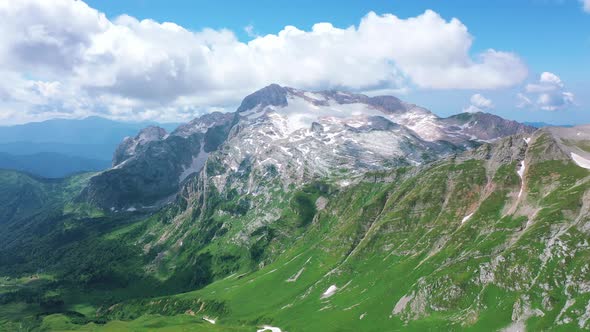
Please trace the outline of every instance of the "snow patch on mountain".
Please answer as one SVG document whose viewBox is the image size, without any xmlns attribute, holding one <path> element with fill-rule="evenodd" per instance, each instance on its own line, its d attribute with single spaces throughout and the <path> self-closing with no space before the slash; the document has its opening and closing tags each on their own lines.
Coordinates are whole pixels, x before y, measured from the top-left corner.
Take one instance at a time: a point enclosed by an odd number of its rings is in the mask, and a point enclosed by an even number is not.
<svg viewBox="0 0 590 332">
<path fill-rule="evenodd" d="M 583 157 L 577 154 L 572 152 L 571 155 L 572 158 L 577 165 L 583 168 L 590 169 L 590 160 Z"/>
<path fill-rule="evenodd" d="M 461 224 L 463 224 L 469 220 L 473 215 L 475 213 L 471 213 L 467 215 L 462 219 Z"/>
<path fill-rule="evenodd" d="M 517 173 L 519 176 L 521 180 L 521 185 L 520 190 L 518 196 L 518 198 L 522 198 L 521 197 L 524 192 L 524 187 L 525 185 L 524 180 L 524 176 L 526 169 L 526 162 L 523 160 L 520 164 L 519 169 L 518 167 Z"/>
<path fill-rule="evenodd" d="M 322 294 L 321 299 L 328 298 L 334 295 L 338 289 L 338 288 L 336 285 L 332 285 Z"/>
<path fill-rule="evenodd" d="M 315 100 L 322 101 L 326 99 L 326 98 L 323 94 L 319 93 L 310 92 L 308 91 L 303 92 L 304 96 L 310 99 Z"/>
<path fill-rule="evenodd" d="M 203 319 L 204 320 L 212 324 L 216 324 L 216 320 L 209 318 L 206 316 L 204 316 Z"/>
<path fill-rule="evenodd" d="M 372 109 L 365 104 L 358 103 L 346 104 L 339 104 L 334 101 L 329 101 L 327 105 L 316 105 L 298 96 L 291 96 L 287 98 L 289 104 L 284 107 L 268 107 L 267 111 L 273 112 L 271 119 L 275 121 L 280 130 L 285 136 L 302 129 L 311 129 L 312 123 L 322 121 L 347 124 L 353 127 L 358 127 L 366 124 L 366 117 L 373 115 L 384 115 L 379 110 Z"/>
<path fill-rule="evenodd" d="M 261 327 L 263 328 L 256 331 L 259 332 L 270 331 L 273 332 L 281 332 L 281 329 L 277 327 L 267 326 L 269 325 L 265 325 Z"/>
<path fill-rule="evenodd" d="M 439 122 L 437 116 L 421 108 L 415 107 L 410 109 L 406 112 L 401 114 L 389 115 L 389 117 L 392 121 L 405 126 L 414 131 L 419 136 L 426 141 L 436 141 L 444 138 L 444 127 Z"/>
</svg>

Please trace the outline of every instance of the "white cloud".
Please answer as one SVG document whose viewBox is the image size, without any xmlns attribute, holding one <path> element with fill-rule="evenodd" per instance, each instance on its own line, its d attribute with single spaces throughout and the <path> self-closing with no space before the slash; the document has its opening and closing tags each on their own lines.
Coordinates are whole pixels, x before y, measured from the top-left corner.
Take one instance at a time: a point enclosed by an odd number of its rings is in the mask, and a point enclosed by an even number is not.
<svg viewBox="0 0 590 332">
<path fill-rule="evenodd" d="M 491 100 L 486 98 L 480 94 L 476 94 L 472 96 L 470 100 L 473 105 L 480 108 L 485 109 L 489 109 L 494 107 L 494 106 Z"/>
<path fill-rule="evenodd" d="M 470 113 L 474 113 L 483 112 L 482 110 L 472 105 L 470 105 L 462 110 L 464 111 L 462 112 Z"/>
<path fill-rule="evenodd" d="M 254 37 L 258 37 L 258 34 L 256 33 L 253 25 L 250 24 L 246 26 L 245 25 L 244 30 L 248 36 L 254 38 Z"/>
<path fill-rule="evenodd" d="M 380 15 L 371 12 L 362 18 L 358 26 L 338 28 L 329 23 L 317 23 L 308 32 L 289 25 L 276 34 L 256 37 L 247 43 L 240 42 L 232 31 L 207 29 L 195 33 L 170 22 L 160 23 L 150 20 L 139 20 L 126 15 L 110 20 L 104 15 L 81 1 L 61 0 L 21 0 L 0 2 L 0 72 L 8 74 L 0 85 L 0 112 L 4 112 L 4 121 L 22 121 L 64 114 L 70 116 L 97 113 L 123 119 L 136 119 L 150 117 L 156 120 L 179 120 L 188 119 L 213 107 L 229 107 L 238 103 L 247 93 L 271 83 L 311 89 L 338 88 L 362 91 L 405 90 L 411 87 L 438 89 L 492 89 L 512 86 L 526 79 L 527 68 L 516 54 L 491 49 L 473 57 L 470 53 L 473 37 L 458 19 L 447 21 L 431 10 L 412 18 L 402 19 L 390 14 Z M 5 116 L 13 106 L 21 110 L 17 115 Z M 253 28 L 246 27 L 246 32 L 254 33 Z"/>
<path fill-rule="evenodd" d="M 552 73 L 548 72 L 543 72 L 540 77 L 539 81 L 536 83 L 527 84 L 525 88 L 526 92 L 533 93 L 542 93 L 551 92 L 564 87 L 563 83 L 560 78 L 556 75 Z"/>
<path fill-rule="evenodd" d="M 489 99 L 480 94 L 474 94 L 470 99 L 470 105 L 462 110 L 465 112 L 474 113 L 479 112 L 483 112 L 494 108 L 494 106 L 493 102 Z"/>
<path fill-rule="evenodd" d="M 567 108 L 574 104 L 574 94 L 564 90 L 565 86 L 561 79 L 555 74 L 548 72 L 543 72 L 540 76 L 538 82 L 527 84 L 525 88 L 525 92 L 517 94 L 517 107 L 522 108 L 535 107 L 544 110 L 553 111 Z"/>
<path fill-rule="evenodd" d="M 552 73 L 548 72 L 543 72 L 540 77 L 540 83 L 551 84 L 559 87 L 563 87 L 563 84 L 560 78 L 556 75 Z"/>
<path fill-rule="evenodd" d="M 534 104 L 530 98 L 524 94 L 522 93 L 518 93 L 517 96 L 517 105 L 515 105 L 519 108 L 526 108 L 531 106 L 534 105 Z"/>
<path fill-rule="evenodd" d="M 583 6 L 583 10 L 588 13 L 590 13 L 590 0 L 580 0 L 580 2 L 581 2 Z"/>
</svg>

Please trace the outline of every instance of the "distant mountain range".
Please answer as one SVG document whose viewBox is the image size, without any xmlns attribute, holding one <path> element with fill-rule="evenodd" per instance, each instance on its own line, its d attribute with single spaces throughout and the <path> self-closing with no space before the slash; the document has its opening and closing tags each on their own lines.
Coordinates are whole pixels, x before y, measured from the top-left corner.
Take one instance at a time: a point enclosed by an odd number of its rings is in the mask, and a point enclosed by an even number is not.
<svg viewBox="0 0 590 332">
<path fill-rule="evenodd" d="M 60 178 L 72 174 L 80 172 L 89 172 L 103 170 L 111 166 L 108 160 L 91 159 L 75 156 L 66 155 L 54 152 L 43 152 L 26 155 L 16 155 L 0 152 L 0 169 L 7 169 L 16 170 L 48 178 Z"/>
<path fill-rule="evenodd" d="M 575 126 L 573 125 L 559 125 L 551 124 L 543 122 L 523 122 L 523 124 L 533 127 L 537 128 L 552 127 L 565 127 L 570 128 Z"/>
<path fill-rule="evenodd" d="M 155 123 L 145 122 L 132 123 L 115 121 L 99 117 L 90 117 L 83 119 L 57 119 L 12 126 L 0 126 L 0 153 L 3 153 L 0 162 L 0 167 L 29 172 L 39 176 L 58 177 L 78 172 L 101 170 L 109 167 L 114 150 L 123 139 L 128 136 L 135 136 L 141 129 Z M 161 124 L 163 128 L 172 129 L 179 124 Z"/>
</svg>

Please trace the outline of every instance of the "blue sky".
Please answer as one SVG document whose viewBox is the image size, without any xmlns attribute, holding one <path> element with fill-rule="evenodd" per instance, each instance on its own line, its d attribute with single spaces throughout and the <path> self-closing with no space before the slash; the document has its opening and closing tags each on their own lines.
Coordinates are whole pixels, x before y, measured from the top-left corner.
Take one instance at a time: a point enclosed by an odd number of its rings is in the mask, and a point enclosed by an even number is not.
<svg viewBox="0 0 590 332">
<path fill-rule="evenodd" d="M 381 90 L 374 87 L 381 85 L 404 100 L 425 106 L 443 116 L 469 109 L 478 109 L 522 121 L 544 121 L 552 123 L 590 123 L 590 13 L 584 11 L 582 2 L 577 0 L 516 0 L 474 1 L 462 0 L 440 1 L 308 1 L 251 1 L 125 0 L 109 1 L 87 0 L 90 9 L 104 13 L 110 22 L 123 26 L 138 26 L 134 23 L 117 21 L 121 15 L 128 15 L 138 20 L 150 19 L 159 23 L 172 22 L 197 34 L 206 29 L 231 30 L 240 43 L 248 43 L 259 36 L 276 35 L 290 24 L 308 33 L 316 23 L 329 22 L 336 28 L 357 27 L 368 12 L 375 12 L 378 16 L 392 14 L 408 22 L 432 9 L 448 26 L 454 17 L 466 28 L 473 43 L 467 51 L 467 57 L 449 63 L 470 61 L 477 62 L 480 56 L 490 49 L 512 54 L 516 57 L 502 74 L 515 74 L 504 82 L 471 86 L 467 83 L 434 82 L 427 79 L 429 69 L 448 65 L 440 62 L 434 67 L 418 68 L 419 63 L 397 66 L 397 63 L 407 62 L 407 53 L 393 58 L 391 71 L 399 71 L 399 76 L 385 77 L 374 74 L 358 85 L 346 78 L 331 80 L 329 76 L 296 80 L 277 75 L 278 83 L 300 83 L 303 88 L 324 88 L 343 87 L 355 91 Z M 204 99 L 180 84 L 176 90 L 187 89 L 186 94 L 164 95 L 156 103 L 133 89 L 144 84 L 134 77 L 133 86 L 88 88 L 88 83 L 79 83 L 82 79 L 78 76 L 66 83 L 74 85 L 67 91 L 83 91 L 86 108 L 77 112 L 71 111 L 67 102 L 56 103 L 64 109 L 51 114 L 79 116 L 91 108 L 104 110 L 106 116 L 125 119 L 168 121 L 179 120 L 213 109 L 231 109 L 239 98 L 226 96 L 232 94 L 237 95 L 273 79 L 272 73 L 265 73 L 264 78 L 243 84 L 243 89 L 234 86 L 213 88 L 219 84 L 204 84 L 205 88 L 219 97 Z M 43 72 L 29 72 L 26 66 L 13 71 L 43 82 L 44 86 L 56 82 L 56 86 L 65 87 L 63 71 L 57 76 L 49 74 L 53 69 Z M 109 91 L 100 100 L 123 105 L 116 109 L 96 102 L 98 91 Z M 108 82 L 118 81 L 132 74 L 117 72 Z M 384 28 L 381 36 L 395 46 L 396 42 Z M 86 70 L 72 67 L 65 75 L 78 75 Z M 173 108 L 185 110 L 180 114 L 164 117 L 159 113 L 174 114 Z M 459 46 L 464 35 L 457 33 L 452 36 Z M 37 109 L 50 109 L 57 106 L 55 102 Z M 153 80 L 155 73 L 149 72 L 140 74 Z M 426 48 L 427 52 L 437 54 L 437 48 Z M 359 61 L 368 59 L 365 54 L 360 54 Z M 110 50 L 107 56 L 121 56 Z M 516 74 L 519 69 L 526 68 L 526 73 Z M 199 82 L 203 81 L 202 77 L 192 77 Z M 238 60 L 229 67 L 241 65 Z M 80 22 L 84 29 L 89 22 Z M 6 115 L 4 123 L 12 121 Z M 379 57 L 375 62 L 388 60 Z M 139 108 L 150 110 L 142 113 Z M 303 48 L 306 44 L 294 44 Z M 515 62 L 523 62 L 520 68 Z M 153 68 L 153 59 L 148 67 Z M 91 28 L 87 34 L 95 33 Z"/>
</svg>

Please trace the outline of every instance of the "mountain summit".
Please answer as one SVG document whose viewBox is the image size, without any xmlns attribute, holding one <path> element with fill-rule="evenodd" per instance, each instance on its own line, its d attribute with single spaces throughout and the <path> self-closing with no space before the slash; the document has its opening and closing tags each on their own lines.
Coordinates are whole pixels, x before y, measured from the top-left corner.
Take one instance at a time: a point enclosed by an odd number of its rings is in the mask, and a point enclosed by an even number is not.
<svg viewBox="0 0 590 332">
<path fill-rule="evenodd" d="M 200 172 L 208 160 L 226 171 L 218 180 L 218 186 L 225 186 L 226 180 L 247 167 L 254 177 L 269 173 L 277 174 L 284 186 L 299 184 L 319 176 L 339 176 L 348 177 L 371 170 L 384 170 L 403 165 L 417 165 L 509 135 L 533 132 L 533 128 L 489 114 L 463 114 L 447 118 L 440 118 L 424 108 L 404 102 L 393 96 L 369 97 L 365 95 L 339 91 L 325 91 L 311 92 L 272 84 L 245 97 L 236 112 L 207 114 L 179 127 L 169 135 L 158 127 L 147 127 L 137 137 L 124 139 L 113 157 L 113 168 L 93 178 L 81 198 L 106 209 L 121 210 L 158 206 L 170 201 L 188 175 Z"/>
</svg>

